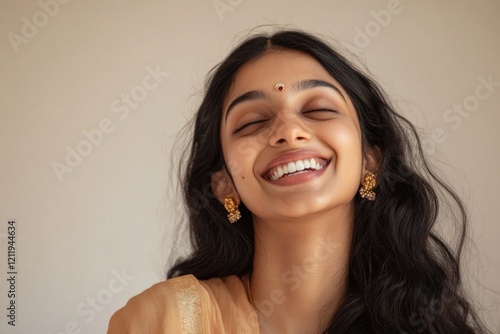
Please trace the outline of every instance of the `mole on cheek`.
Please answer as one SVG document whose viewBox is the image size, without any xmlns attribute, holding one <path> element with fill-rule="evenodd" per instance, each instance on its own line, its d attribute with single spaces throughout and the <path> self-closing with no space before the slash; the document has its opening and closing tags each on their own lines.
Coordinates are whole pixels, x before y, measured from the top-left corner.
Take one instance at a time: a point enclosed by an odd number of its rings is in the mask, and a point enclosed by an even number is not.
<svg viewBox="0 0 500 334">
<path fill-rule="evenodd" d="M 243 177 L 242 175 L 242 179 L 245 179 L 244 175 Z"/>
</svg>

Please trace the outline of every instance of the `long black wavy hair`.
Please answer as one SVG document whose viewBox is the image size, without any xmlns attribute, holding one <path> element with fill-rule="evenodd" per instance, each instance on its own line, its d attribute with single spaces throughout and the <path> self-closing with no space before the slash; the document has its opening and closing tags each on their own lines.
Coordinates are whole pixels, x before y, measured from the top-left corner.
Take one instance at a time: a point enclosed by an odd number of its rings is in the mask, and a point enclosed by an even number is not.
<svg viewBox="0 0 500 334">
<path fill-rule="evenodd" d="M 420 140 L 413 125 L 394 110 L 377 84 L 338 52 L 317 37 L 297 30 L 281 30 L 270 34 L 253 35 L 237 46 L 209 75 L 203 100 L 194 119 L 194 130 L 190 150 L 182 168 L 181 184 L 189 221 L 190 235 L 193 251 L 187 258 L 180 259 L 168 272 L 167 278 L 188 274 L 200 279 L 246 274 L 252 270 L 254 243 L 252 216 L 247 208 L 241 203 L 242 219 L 236 224 L 228 224 L 225 210 L 211 190 L 211 175 L 224 167 L 225 163 L 220 140 L 220 130 L 224 101 L 236 74 L 242 65 L 273 50 L 282 49 L 301 51 L 314 57 L 347 92 L 356 110 L 362 132 L 363 145 L 380 148 L 381 160 L 377 175 L 377 198 L 373 203 L 355 196 L 354 230 L 350 253 L 348 288 L 342 303 L 331 320 L 325 333 L 488 333 L 464 295 L 460 269 L 460 258 L 466 234 L 467 216 L 464 206 L 458 196 L 431 169 L 426 161 Z M 446 217 L 458 224 L 458 239 L 453 250 L 432 230 L 441 216 L 443 202 L 450 204 L 452 214 Z"/>
</svg>

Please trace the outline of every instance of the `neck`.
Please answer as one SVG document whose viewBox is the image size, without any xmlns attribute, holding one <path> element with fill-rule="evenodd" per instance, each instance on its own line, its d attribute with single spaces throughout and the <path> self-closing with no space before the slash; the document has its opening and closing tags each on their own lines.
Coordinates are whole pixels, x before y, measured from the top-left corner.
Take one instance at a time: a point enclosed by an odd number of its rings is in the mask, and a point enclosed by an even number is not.
<svg viewBox="0 0 500 334">
<path fill-rule="evenodd" d="M 255 251 L 251 281 L 251 289 L 254 305 L 259 314 L 261 333 L 320 333 L 328 323 L 340 304 L 347 286 L 350 244 L 352 236 L 352 216 L 337 212 L 312 218 L 305 221 L 263 221 L 258 219 L 254 219 L 255 243 Z M 352 212 L 352 210 L 344 210 L 341 212 Z"/>
</svg>

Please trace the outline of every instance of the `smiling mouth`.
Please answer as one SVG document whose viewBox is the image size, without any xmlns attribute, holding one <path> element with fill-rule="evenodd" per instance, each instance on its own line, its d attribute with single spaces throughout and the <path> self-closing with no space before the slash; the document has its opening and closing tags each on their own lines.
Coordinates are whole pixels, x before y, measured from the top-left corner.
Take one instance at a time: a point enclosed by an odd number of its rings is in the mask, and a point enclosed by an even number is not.
<svg viewBox="0 0 500 334">
<path fill-rule="evenodd" d="M 275 181 L 288 176 L 296 175 L 313 171 L 321 170 L 328 165 L 329 161 L 321 158 L 312 158 L 308 159 L 302 159 L 282 164 L 274 167 L 265 173 L 268 179 Z"/>
</svg>

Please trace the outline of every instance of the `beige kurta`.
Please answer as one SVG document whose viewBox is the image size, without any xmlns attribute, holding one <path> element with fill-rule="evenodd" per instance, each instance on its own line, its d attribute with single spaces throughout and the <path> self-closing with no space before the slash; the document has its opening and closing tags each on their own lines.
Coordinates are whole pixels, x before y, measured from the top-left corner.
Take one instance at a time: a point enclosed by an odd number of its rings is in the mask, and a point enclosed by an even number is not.
<svg viewBox="0 0 500 334">
<path fill-rule="evenodd" d="M 257 316 L 249 301 L 245 287 L 247 283 L 248 276 L 241 277 L 231 276 L 201 281 L 196 279 L 193 275 L 177 277 L 155 285 L 129 300 L 127 304 L 113 315 L 109 323 L 108 334 L 153 334 L 166 333 L 173 334 L 177 333 L 190 334 L 223 334 L 228 333 L 255 334 L 259 333 Z"/>
</svg>

